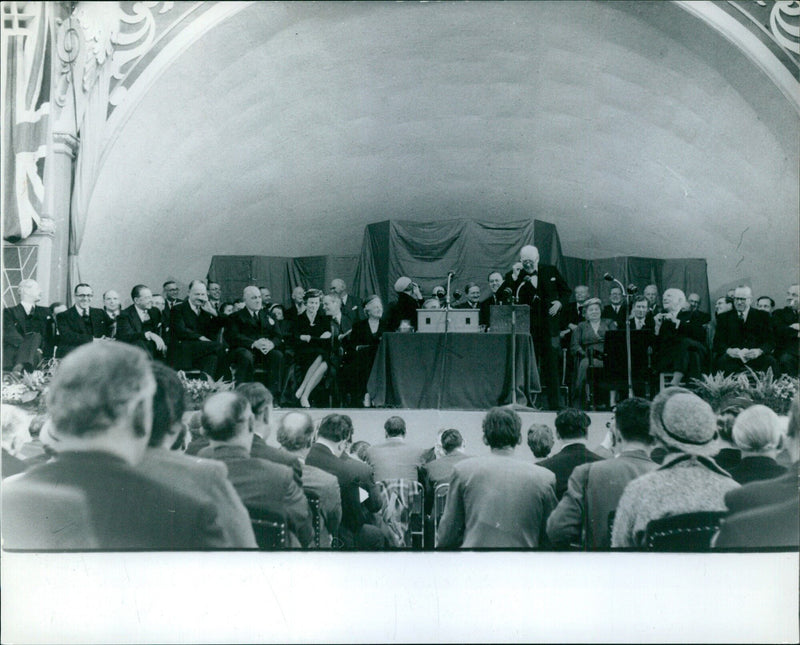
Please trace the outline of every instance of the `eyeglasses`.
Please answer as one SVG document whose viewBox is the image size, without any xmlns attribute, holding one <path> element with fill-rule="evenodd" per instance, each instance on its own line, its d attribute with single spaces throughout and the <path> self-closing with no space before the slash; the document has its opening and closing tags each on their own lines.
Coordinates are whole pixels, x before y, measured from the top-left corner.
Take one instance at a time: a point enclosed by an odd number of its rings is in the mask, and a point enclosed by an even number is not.
<svg viewBox="0 0 800 645">
<path fill-rule="evenodd" d="M 736 301 L 745 301 L 749 299 L 748 297 L 734 297 L 733 300 Z"/>
<path fill-rule="evenodd" d="M 94 294 L 90 293 L 79 293 L 75 295 L 77 296 L 75 297 L 82 298 L 92 298 Z"/>
</svg>

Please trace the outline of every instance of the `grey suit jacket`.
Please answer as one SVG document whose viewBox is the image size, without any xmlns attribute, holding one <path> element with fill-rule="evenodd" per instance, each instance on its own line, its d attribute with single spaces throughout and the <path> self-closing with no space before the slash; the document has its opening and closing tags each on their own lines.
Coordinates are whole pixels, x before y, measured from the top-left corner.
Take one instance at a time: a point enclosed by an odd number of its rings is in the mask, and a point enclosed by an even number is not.
<svg viewBox="0 0 800 645">
<path fill-rule="evenodd" d="M 567 490 L 547 522 L 547 535 L 552 545 L 563 546 L 580 543 L 587 549 L 601 549 L 610 548 L 610 536 L 608 528 L 608 514 L 615 510 L 625 488 L 630 481 L 659 467 L 644 450 L 631 450 L 609 459 L 577 466 L 569 478 Z"/>
<path fill-rule="evenodd" d="M 550 471 L 529 462 L 513 458 L 513 448 L 493 451 L 489 456 L 464 459 L 455 465 L 444 513 L 439 526 L 438 547 L 493 548 L 537 548 L 544 540 L 547 517 L 556 505 L 555 488 L 555 475 Z"/>
<path fill-rule="evenodd" d="M 403 439 L 396 437 L 388 439 L 383 443 L 370 446 L 366 453 L 366 460 L 373 468 L 375 481 L 395 479 L 404 479 L 418 481 L 418 468 L 422 463 L 422 449 L 408 445 Z"/>
</svg>

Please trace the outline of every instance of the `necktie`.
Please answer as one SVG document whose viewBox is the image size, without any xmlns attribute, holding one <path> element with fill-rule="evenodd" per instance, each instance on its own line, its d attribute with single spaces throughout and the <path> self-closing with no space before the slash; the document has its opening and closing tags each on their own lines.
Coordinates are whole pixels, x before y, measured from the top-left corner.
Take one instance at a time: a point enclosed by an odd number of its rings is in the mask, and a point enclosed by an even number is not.
<svg viewBox="0 0 800 645">
<path fill-rule="evenodd" d="M 742 312 L 738 312 L 738 316 L 741 323 L 744 323 L 744 313 Z"/>
<path fill-rule="evenodd" d="M 91 321 L 88 309 L 84 309 L 86 310 L 83 310 L 82 317 L 84 322 L 87 326 L 91 324 Z"/>
<path fill-rule="evenodd" d="M 148 312 L 145 309 L 142 314 L 142 322 L 148 322 L 150 321 L 150 317 Z"/>
</svg>

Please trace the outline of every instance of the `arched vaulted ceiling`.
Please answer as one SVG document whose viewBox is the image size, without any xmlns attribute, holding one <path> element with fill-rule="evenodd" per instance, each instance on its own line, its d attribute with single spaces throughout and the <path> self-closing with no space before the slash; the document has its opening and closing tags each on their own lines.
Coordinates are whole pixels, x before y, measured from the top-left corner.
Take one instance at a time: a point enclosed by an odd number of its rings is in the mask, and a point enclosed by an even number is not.
<svg viewBox="0 0 800 645">
<path fill-rule="evenodd" d="M 93 195 L 81 256 L 82 276 L 100 288 L 125 288 L 141 280 L 158 286 L 168 274 L 184 280 L 205 275 L 212 254 L 358 255 L 366 223 L 387 219 L 477 218 L 502 220 L 537 217 L 557 224 L 565 254 L 576 256 L 708 257 L 711 290 L 733 281 L 750 280 L 757 291 L 779 295 L 798 272 L 798 115 L 773 83 L 738 50 L 712 29 L 671 2 L 394 3 L 254 3 L 215 27 L 185 51 L 150 88 L 120 132 L 107 157 Z"/>
</svg>

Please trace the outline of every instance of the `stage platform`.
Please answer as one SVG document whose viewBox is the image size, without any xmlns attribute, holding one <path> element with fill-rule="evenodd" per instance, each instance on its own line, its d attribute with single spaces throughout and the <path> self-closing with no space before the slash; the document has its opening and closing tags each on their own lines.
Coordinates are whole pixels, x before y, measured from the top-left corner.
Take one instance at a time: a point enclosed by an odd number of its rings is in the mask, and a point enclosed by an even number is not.
<svg viewBox="0 0 800 645">
<path fill-rule="evenodd" d="M 384 408 L 336 408 L 314 408 L 306 410 L 316 423 L 332 412 L 346 414 L 352 418 L 354 427 L 354 441 L 363 440 L 373 444 L 385 441 L 383 425 L 388 418 L 395 415 L 403 418 L 407 426 L 406 442 L 423 450 L 434 446 L 439 428 L 455 428 L 461 432 L 465 440 L 467 454 L 476 455 L 488 454 L 489 448 L 483 443 L 481 424 L 486 411 L 478 410 L 451 410 Z M 528 428 L 535 423 L 545 423 L 555 430 L 555 412 L 539 411 L 519 412 L 522 422 L 522 442 L 515 452 L 515 458 L 531 460 L 533 456 L 526 442 Z M 609 412 L 588 412 L 592 421 L 589 431 L 588 443 L 591 450 L 605 438 L 606 424 L 614 415 Z M 292 408 L 274 409 L 273 430 L 267 442 L 276 446 L 275 429 L 281 417 Z M 559 450 L 559 443 L 555 442 L 554 451 Z"/>
</svg>

